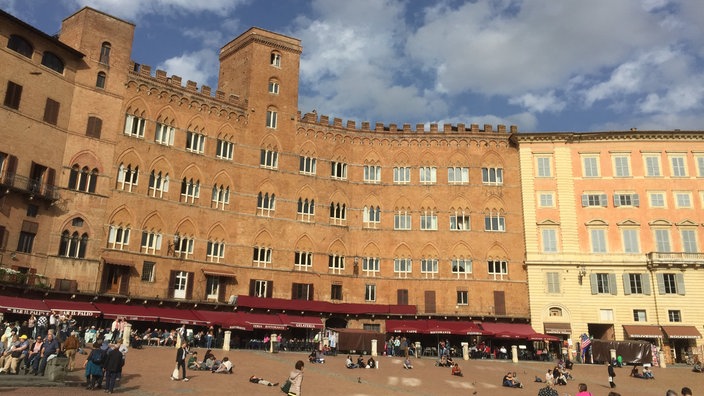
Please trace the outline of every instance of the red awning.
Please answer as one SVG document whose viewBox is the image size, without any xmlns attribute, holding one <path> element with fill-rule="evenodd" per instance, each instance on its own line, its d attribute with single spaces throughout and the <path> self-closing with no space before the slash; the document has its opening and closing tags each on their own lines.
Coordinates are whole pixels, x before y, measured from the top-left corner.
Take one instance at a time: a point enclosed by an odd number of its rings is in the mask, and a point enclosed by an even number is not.
<svg viewBox="0 0 704 396">
<path fill-rule="evenodd" d="M 279 314 L 280 321 L 289 327 L 297 328 L 320 329 L 324 328 L 321 318 L 312 316 L 299 316 L 295 315 Z"/>
<path fill-rule="evenodd" d="M 427 334 L 428 330 L 428 324 L 426 320 L 403 320 L 387 319 L 386 322 L 386 332 L 391 333 L 400 333 Z"/>
<path fill-rule="evenodd" d="M 561 338 L 557 336 L 539 333 L 537 333 L 530 335 L 527 339 L 530 341 L 543 341 L 556 342 L 561 341 Z"/>
<path fill-rule="evenodd" d="M 146 308 L 154 315 L 158 317 L 160 322 L 194 325 L 206 325 L 207 322 L 199 318 L 190 310 L 172 308 L 152 307 Z"/>
<path fill-rule="evenodd" d="M 94 305 L 102 314 L 104 319 L 115 319 L 119 317 L 123 317 L 128 321 L 158 321 L 158 316 L 142 305 L 110 304 L 112 303 L 95 303 Z"/>
<path fill-rule="evenodd" d="M 288 327 L 282 323 L 278 315 L 257 314 L 241 312 L 241 318 L 253 328 L 256 329 L 284 330 Z"/>
<path fill-rule="evenodd" d="M 417 312 L 417 306 L 415 305 L 389 305 L 388 308 L 389 308 L 389 312 L 390 314 L 399 315 L 415 315 Z"/>
<path fill-rule="evenodd" d="M 193 313 L 201 320 L 205 322 L 209 325 L 216 325 L 227 329 L 246 330 L 252 330 L 252 327 L 246 324 L 239 313 L 230 311 L 212 311 L 194 310 Z"/>
<path fill-rule="evenodd" d="M 481 326 L 484 331 L 496 338 L 530 339 L 538 333 L 528 324 L 508 323 L 482 322 Z"/>
<path fill-rule="evenodd" d="M 546 322 L 544 325 L 544 332 L 547 334 L 558 334 L 571 335 L 571 323 L 550 323 Z"/>
<path fill-rule="evenodd" d="M 679 326 L 662 326 L 662 328 L 669 338 L 676 339 L 698 339 L 702 337 L 700 333 L 695 326 L 677 325 Z"/>
<path fill-rule="evenodd" d="M 258 309 L 272 309 L 298 312 L 302 311 L 347 314 L 372 314 L 385 315 L 389 314 L 402 315 L 411 315 L 417 312 L 415 306 L 405 305 L 370 304 L 352 303 L 334 303 L 323 301 L 299 300 L 294 300 L 274 298 L 254 297 L 240 294 L 237 298 L 237 306 Z"/>
<path fill-rule="evenodd" d="M 44 300 L 45 304 L 53 311 L 67 315 L 78 316 L 86 316 L 97 317 L 100 315 L 100 311 L 93 304 L 89 302 L 68 301 L 54 300 Z"/>
<path fill-rule="evenodd" d="M 4 310 L 7 312 L 28 315 L 34 314 L 35 315 L 43 315 L 49 313 L 50 310 L 42 300 L 36 300 L 16 297 L 0 296 L 0 309 Z"/>
</svg>

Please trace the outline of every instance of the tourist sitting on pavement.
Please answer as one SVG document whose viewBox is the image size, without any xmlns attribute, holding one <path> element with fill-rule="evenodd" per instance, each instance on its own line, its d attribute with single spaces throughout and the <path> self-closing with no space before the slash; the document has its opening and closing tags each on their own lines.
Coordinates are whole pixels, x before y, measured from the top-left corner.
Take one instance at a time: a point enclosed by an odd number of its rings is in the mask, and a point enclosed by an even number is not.
<svg viewBox="0 0 704 396">
<path fill-rule="evenodd" d="M 406 357 L 404 360 L 403 365 L 404 369 L 413 369 L 413 367 L 412 365 L 409 357 Z"/>
<path fill-rule="evenodd" d="M 364 360 L 363 355 L 360 354 L 358 357 L 357 362 L 357 366 L 360 368 L 366 368 L 366 365 Z"/>
<path fill-rule="evenodd" d="M 451 367 L 449 361 L 449 357 L 446 355 L 442 355 L 439 361 L 437 363 L 436 361 L 436 366 L 443 367 Z"/>
<path fill-rule="evenodd" d="M 463 374 L 460 367 L 458 363 L 454 363 L 451 370 L 451 375 L 462 377 L 463 375 Z"/>
<path fill-rule="evenodd" d="M 325 363 L 325 359 L 323 353 L 318 350 L 313 350 L 309 356 L 309 362 L 314 363 Z"/>
<path fill-rule="evenodd" d="M 552 383 L 547 383 L 547 385 L 543 388 L 541 388 L 538 392 L 538 396 L 559 396 L 559 394 L 557 390 L 553 388 L 553 387 Z"/>
<path fill-rule="evenodd" d="M 696 359 L 693 366 L 693 372 L 697 372 L 699 373 L 703 372 L 703 370 L 702 365 L 698 358 L 694 358 Z"/>
<path fill-rule="evenodd" d="M 200 370 L 204 369 L 204 368 L 203 364 L 198 362 L 197 358 L 197 353 L 195 350 L 191 355 L 187 363 L 187 367 L 192 370 Z"/>
<path fill-rule="evenodd" d="M 370 357 L 366 365 L 366 368 L 376 368 L 376 362 L 373 357 Z"/>
<path fill-rule="evenodd" d="M 268 386 L 278 386 L 279 382 L 273 383 L 271 382 L 253 375 L 249 378 L 249 382 Z"/>
<path fill-rule="evenodd" d="M 225 357 L 222 361 L 217 367 L 210 372 L 213 373 L 223 373 L 232 374 L 233 365 L 231 361 L 229 361 L 229 357 Z"/>
<path fill-rule="evenodd" d="M 639 366 L 634 366 L 632 370 L 631 371 L 630 376 L 637 378 L 644 378 L 643 375 L 639 372 L 638 367 Z"/>
<path fill-rule="evenodd" d="M 648 379 L 654 379 L 654 376 L 652 372 L 648 366 L 644 366 L 643 371 L 643 378 Z"/>
<path fill-rule="evenodd" d="M 358 365 L 353 362 L 350 355 L 348 355 L 346 359 L 346 367 L 349 369 L 358 368 Z"/>
<path fill-rule="evenodd" d="M 523 386 L 521 383 L 516 380 L 511 372 L 509 372 L 503 377 L 502 384 L 505 387 L 519 388 L 522 388 Z"/>
</svg>

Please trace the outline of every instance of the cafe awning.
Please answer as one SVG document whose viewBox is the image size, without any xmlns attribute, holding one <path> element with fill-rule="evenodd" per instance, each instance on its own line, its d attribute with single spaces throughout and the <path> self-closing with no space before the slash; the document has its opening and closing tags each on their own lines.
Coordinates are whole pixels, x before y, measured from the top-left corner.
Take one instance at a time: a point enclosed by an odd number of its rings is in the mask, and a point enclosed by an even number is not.
<svg viewBox="0 0 704 396">
<path fill-rule="evenodd" d="M 426 320 L 405 320 L 388 319 L 386 322 L 386 333 L 404 333 L 419 334 L 426 333 L 428 330 L 428 324 Z"/>
<path fill-rule="evenodd" d="M 529 324 L 513 323 L 482 322 L 481 327 L 484 331 L 496 338 L 506 338 L 534 340 L 539 340 L 535 338 L 537 337 L 540 339 L 541 334 L 537 333 Z"/>
<path fill-rule="evenodd" d="M 295 315 L 279 314 L 278 316 L 283 324 L 289 327 L 296 328 L 321 329 L 325 328 L 324 327 L 321 318 L 313 316 L 301 316 Z"/>
<path fill-rule="evenodd" d="M 245 330 L 252 330 L 252 327 L 246 324 L 244 320 L 241 319 L 241 315 L 237 312 L 227 311 L 216 311 L 194 310 L 192 312 L 200 319 L 210 325 L 215 325 L 226 329 Z"/>
<path fill-rule="evenodd" d="M 697 339 L 701 338 L 701 334 L 694 326 L 681 325 L 677 326 L 662 326 L 662 328 L 666 334 L 668 338 L 677 339 Z"/>
<path fill-rule="evenodd" d="M 661 328 L 659 326 L 651 325 L 623 325 L 624 332 L 626 333 L 629 338 L 662 338 L 663 336 Z"/>
<path fill-rule="evenodd" d="M 0 309 L 11 313 L 29 315 L 33 314 L 36 315 L 44 315 L 49 313 L 50 311 L 46 304 L 41 300 L 37 300 L 17 297 L 3 296 L 0 299 Z"/>
<path fill-rule="evenodd" d="M 282 323 L 278 315 L 256 314 L 252 313 L 240 312 L 241 317 L 246 323 L 250 325 L 255 329 L 283 330 L 287 329 L 286 325 Z"/>
<path fill-rule="evenodd" d="M 115 319 L 119 317 L 125 318 L 128 321 L 158 321 L 158 316 L 142 305 L 113 304 L 109 303 L 94 303 L 94 305 L 102 314 L 104 319 Z"/>
<path fill-rule="evenodd" d="M 206 325 L 207 322 L 197 317 L 192 311 L 184 309 L 153 307 L 149 307 L 148 310 L 154 315 L 158 317 L 160 322 L 193 325 Z"/>
<path fill-rule="evenodd" d="M 66 315 L 96 317 L 100 316 L 100 310 L 95 307 L 92 303 L 88 302 L 71 301 L 53 300 L 44 300 L 44 302 L 52 311 Z"/>
<path fill-rule="evenodd" d="M 547 334 L 555 334 L 570 335 L 572 331 L 571 330 L 571 323 L 550 323 L 546 322 L 544 325 L 544 332 Z"/>
</svg>

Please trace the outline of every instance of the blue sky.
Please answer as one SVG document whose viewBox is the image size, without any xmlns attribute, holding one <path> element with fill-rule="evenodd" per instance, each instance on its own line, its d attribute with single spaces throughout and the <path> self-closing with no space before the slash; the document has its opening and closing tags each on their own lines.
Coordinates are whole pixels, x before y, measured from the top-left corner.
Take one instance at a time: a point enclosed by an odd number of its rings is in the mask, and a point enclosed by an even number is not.
<svg viewBox="0 0 704 396">
<path fill-rule="evenodd" d="M 465 123 L 518 125 L 520 131 L 594 131 L 638 129 L 704 130 L 704 2 L 696 0 L 497 0 L 491 1 L 353 0 L 0 0 L 0 8 L 52 35 L 59 31 L 61 20 L 86 5 L 136 23 L 133 60 L 184 78 L 217 87 L 218 49 L 252 25 L 302 39 L 299 109 L 349 120 L 389 123 Z"/>
</svg>

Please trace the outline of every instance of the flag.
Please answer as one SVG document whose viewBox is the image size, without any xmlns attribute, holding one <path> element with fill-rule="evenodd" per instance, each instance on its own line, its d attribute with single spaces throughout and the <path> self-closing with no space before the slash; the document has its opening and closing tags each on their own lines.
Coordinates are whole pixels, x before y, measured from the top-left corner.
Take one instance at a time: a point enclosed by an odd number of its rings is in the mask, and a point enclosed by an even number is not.
<svg viewBox="0 0 704 396">
<path fill-rule="evenodd" d="M 587 334 L 583 334 L 581 337 L 581 348 L 583 352 L 591 343 L 591 340 L 589 336 Z"/>
</svg>

